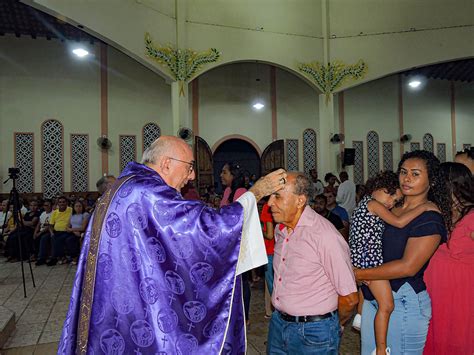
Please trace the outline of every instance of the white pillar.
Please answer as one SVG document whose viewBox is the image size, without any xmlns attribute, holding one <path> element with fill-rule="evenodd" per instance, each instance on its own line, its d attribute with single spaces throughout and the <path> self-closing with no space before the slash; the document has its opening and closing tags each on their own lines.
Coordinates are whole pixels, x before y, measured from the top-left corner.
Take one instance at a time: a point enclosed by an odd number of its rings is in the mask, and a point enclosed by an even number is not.
<svg viewBox="0 0 474 355">
<path fill-rule="evenodd" d="M 172 108 L 173 130 L 173 136 L 178 132 L 179 128 L 183 127 L 192 128 L 192 124 L 189 115 L 189 106 L 188 102 L 189 98 L 188 89 L 188 83 L 172 82 L 171 85 L 171 104 Z"/>
<path fill-rule="evenodd" d="M 338 149 L 339 149 L 339 145 L 333 144 L 329 141 L 331 137 L 335 132 L 334 99 L 333 94 L 330 95 L 328 101 L 326 94 L 319 94 L 319 129 L 318 146 L 319 152 L 318 173 L 320 179 L 324 178 L 324 174 L 330 172 L 336 174 Z"/>
</svg>

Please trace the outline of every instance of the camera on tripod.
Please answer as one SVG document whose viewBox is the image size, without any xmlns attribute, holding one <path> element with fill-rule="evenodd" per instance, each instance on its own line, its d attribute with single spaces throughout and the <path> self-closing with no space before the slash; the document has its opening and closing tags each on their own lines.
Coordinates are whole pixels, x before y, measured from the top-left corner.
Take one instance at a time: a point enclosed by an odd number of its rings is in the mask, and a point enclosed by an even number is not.
<svg viewBox="0 0 474 355">
<path fill-rule="evenodd" d="M 13 167 L 8 169 L 8 174 L 10 179 L 17 179 L 20 173 L 20 169 L 18 168 Z"/>
</svg>

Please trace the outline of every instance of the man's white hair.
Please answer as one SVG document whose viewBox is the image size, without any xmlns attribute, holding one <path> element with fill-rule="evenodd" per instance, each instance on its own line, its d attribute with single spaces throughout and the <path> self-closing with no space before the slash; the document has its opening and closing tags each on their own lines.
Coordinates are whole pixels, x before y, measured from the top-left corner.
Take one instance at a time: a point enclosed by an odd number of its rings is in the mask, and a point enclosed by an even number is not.
<svg viewBox="0 0 474 355">
<path fill-rule="evenodd" d="M 171 153 L 172 148 L 172 144 L 170 144 L 170 141 L 162 138 L 157 138 L 144 152 L 141 160 L 141 164 L 148 164 L 146 163 L 155 164 L 161 156 L 173 156 L 172 151 Z"/>
</svg>

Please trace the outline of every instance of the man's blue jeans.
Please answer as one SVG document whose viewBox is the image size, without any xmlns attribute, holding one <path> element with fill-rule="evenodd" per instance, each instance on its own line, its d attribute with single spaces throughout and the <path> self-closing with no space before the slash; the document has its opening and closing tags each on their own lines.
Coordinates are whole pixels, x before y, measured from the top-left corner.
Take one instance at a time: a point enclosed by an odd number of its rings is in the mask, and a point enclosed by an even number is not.
<svg viewBox="0 0 474 355">
<path fill-rule="evenodd" d="M 288 322 L 282 319 L 279 312 L 274 311 L 270 323 L 267 346 L 267 354 L 326 354 L 337 355 L 340 342 L 340 328 L 338 315 L 336 310 L 333 316 L 319 321 L 303 323 L 299 322 Z"/>
<path fill-rule="evenodd" d="M 387 346 L 391 348 L 391 353 L 397 355 L 410 354 L 414 355 L 417 354 L 422 355 L 427 335 L 429 323 L 431 316 L 431 301 L 427 292 L 423 291 L 416 294 L 410 284 L 406 283 L 396 292 L 392 292 L 394 299 L 394 310 L 391 315 L 389 325 L 387 337 Z M 375 314 L 377 310 L 377 302 L 365 300 L 363 306 L 361 330 L 361 355 L 370 355 L 375 348 L 374 323 Z"/>
</svg>

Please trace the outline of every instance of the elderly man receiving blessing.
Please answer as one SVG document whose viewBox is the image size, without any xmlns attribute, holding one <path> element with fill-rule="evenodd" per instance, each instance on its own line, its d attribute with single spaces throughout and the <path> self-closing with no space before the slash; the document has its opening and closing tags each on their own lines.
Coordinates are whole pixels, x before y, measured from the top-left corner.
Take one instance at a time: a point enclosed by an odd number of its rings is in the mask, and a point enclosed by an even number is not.
<svg viewBox="0 0 474 355">
<path fill-rule="evenodd" d="M 309 198 L 312 194 L 312 182 L 302 173 L 288 173 L 287 182 L 284 188 L 272 194 L 268 202 L 274 221 L 281 224 L 276 227 L 274 257 L 274 287 L 272 297 L 272 302 L 276 310 L 272 315 L 268 338 L 267 353 L 272 354 L 333 354 L 337 355 L 340 341 L 341 327 L 349 318 L 358 300 L 356 286 L 347 243 L 331 223 L 311 209 L 308 205 Z"/>
</svg>

